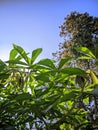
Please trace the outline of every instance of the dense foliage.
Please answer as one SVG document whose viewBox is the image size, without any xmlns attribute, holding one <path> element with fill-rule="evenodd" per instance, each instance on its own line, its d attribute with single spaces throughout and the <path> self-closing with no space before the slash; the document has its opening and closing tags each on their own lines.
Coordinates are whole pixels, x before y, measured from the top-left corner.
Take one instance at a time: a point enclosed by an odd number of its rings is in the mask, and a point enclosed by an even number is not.
<svg viewBox="0 0 98 130">
<path fill-rule="evenodd" d="M 68 57 L 64 59 L 61 59 L 58 65 L 55 65 L 55 61 L 50 59 L 43 59 L 39 61 L 35 60 L 42 51 L 42 49 L 40 48 L 33 50 L 31 55 L 25 52 L 23 48 L 14 44 L 9 56 L 9 60 L 5 62 L 0 59 L 0 130 L 35 130 L 33 129 L 40 130 L 87 130 L 94 129 L 92 128 L 98 129 L 98 104 L 97 100 L 98 94 L 98 80 L 94 71 L 90 69 L 86 71 L 76 67 L 65 67 L 69 62 L 75 58 L 73 57 Z M 98 48 L 96 49 L 97 55 L 95 56 L 89 49 L 84 47 L 79 47 L 81 48 L 76 48 L 76 51 L 83 53 L 86 58 L 95 60 L 96 70 L 98 65 Z M 95 71 L 98 72 L 98 70 Z"/>
</svg>

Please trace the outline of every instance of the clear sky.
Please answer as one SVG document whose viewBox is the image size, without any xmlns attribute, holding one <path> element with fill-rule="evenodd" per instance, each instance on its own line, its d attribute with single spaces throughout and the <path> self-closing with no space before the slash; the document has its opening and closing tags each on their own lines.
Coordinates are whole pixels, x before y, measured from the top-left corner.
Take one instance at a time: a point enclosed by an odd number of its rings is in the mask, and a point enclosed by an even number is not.
<svg viewBox="0 0 98 130">
<path fill-rule="evenodd" d="M 12 48 L 12 44 L 14 43 L 23 47 L 27 52 L 31 52 L 33 50 L 37 48 L 43 48 L 43 51 L 40 57 L 41 58 L 52 58 L 52 52 L 54 52 L 58 50 L 58 45 L 61 41 L 61 39 L 59 35 L 60 31 L 59 27 L 64 21 L 64 17 L 71 13 L 70 12 L 74 11 L 83 12 L 81 13 L 87 12 L 91 15 L 94 16 L 98 16 L 98 0 L 0 0 L 0 59 L 4 60 L 8 60 L 9 53 Z"/>
</svg>

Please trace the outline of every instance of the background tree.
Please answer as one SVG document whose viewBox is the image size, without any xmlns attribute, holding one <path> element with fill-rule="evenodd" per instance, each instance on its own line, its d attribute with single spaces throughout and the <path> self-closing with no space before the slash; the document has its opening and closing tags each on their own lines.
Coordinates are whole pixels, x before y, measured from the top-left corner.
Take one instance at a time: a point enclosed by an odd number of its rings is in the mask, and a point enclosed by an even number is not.
<svg viewBox="0 0 98 130">
<path fill-rule="evenodd" d="M 87 47 L 89 49 L 95 54 L 95 47 L 97 43 L 98 35 L 98 17 L 94 17 L 89 15 L 88 13 L 83 13 L 73 12 L 69 15 L 66 15 L 68 16 L 64 19 L 64 23 L 60 26 L 61 31 L 60 34 L 61 37 L 64 37 L 64 42 L 62 43 L 60 43 L 59 48 L 59 53 L 57 53 L 57 54 L 59 58 L 63 58 L 67 57 L 71 55 L 76 57 L 80 55 L 80 53 L 75 50 L 75 47 L 82 47 L 80 46 Z M 83 63 L 85 63 L 84 60 Z"/>
</svg>

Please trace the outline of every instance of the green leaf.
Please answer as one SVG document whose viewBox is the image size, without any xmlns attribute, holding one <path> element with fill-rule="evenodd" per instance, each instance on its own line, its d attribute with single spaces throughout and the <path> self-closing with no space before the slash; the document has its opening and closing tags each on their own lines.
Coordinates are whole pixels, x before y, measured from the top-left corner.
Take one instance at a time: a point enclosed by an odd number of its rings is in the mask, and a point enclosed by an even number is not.
<svg viewBox="0 0 98 130">
<path fill-rule="evenodd" d="M 23 94 L 18 94 L 10 95 L 9 98 L 10 100 L 10 98 L 14 100 L 21 101 L 28 100 L 32 99 L 32 98 L 31 94 L 27 93 L 21 93 Z"/>
<path fill-rule="evenodd" d="M 0 74 L 0 79 L 2 79 L 6 81 L 6 80 L 9 76 L 9 74 L 3 73 Z"/>
<path fill-rule="evenodd" d="M 68 92 L 61 98 L 61 102 L 63 102 L 69 100 L 70 100 L 70 101 L 75 99 L 79 94 L 79 92 L 74 90 L 69 92 Z"/>
<path fill-rule="evenodd" d="M 35 80 L 40 80 L 45 82 L 49 82 L 50 81 L 49 78 L 49 74 L 47 73 L 42 73 L 35 77 L 37 79 Z"/>
<path fill-rule="evenodd" d="M 18 55 L 18 51 L 14 49 L 13 48 L 10 52 L 10 55 L 9 60 L 17 60 L 18 61 L 22 59 L 22 56 L 20 55 Z"/>
<path fill-rule="evenodd" d="M 91 60 L 93 58 L 86 56 L 82 56 L 77 59 L 81 60 Z"/>
<path fill-rule="evenodd" d="M 15 130 L 17 129 L 13 126 L 8 126 L 10 127 L 5 128 L 5 130 Z"/>
<path fill-rule="evenodd" d="M 54 61 L 50 59 L 45 59 L 41 60 L 37 63 L 43 66 L 47 67 L 51 69 L 55 69 L 56 68 L 54 64 Z"/>
<path fill-rule="evenodd" d="M 13 49 L 10 51 L 10 55 L 9 60 L 15 60 L 15 58 L 18 53 L 15 49 Z"/>
<path fill-rule="evenodd" d="M 38 48 L 38 49 L 32 51 L 31 64 L 33 63 L 42 51 L 42 48 Z"/>
<path fill-rule="evenodd" d="M 98 44 L 96 44 L 95 51 L 96 54 L 95 55 L 98 60 Z"/>
<path fill-rule="evenodd" d="M 24 65 L 28 65 L 26 63 L 21 61 L 15 60 L 8 60 L 10 61 L 6 61 L 6 63 L 9 63 L 15 65 L 13 64 L 17 65 L 16 64 Z"/>
<path fill-rule="evenodd" d="M 66 74 L 73 75 L 78 75 L 76 74 L 80 75 L 83 75 L 87 73 L 83 70 L 79 68 L 75 68 L 69 67 L 70 68 L 65 68 L 61 70 L 61 72 Z"/>
<path fill-rule="evenodd" d="M 79 47 L 75 48 L 76 50 L 86 55 L 91 57 L 92 58 L 96 59 L 95 55 L 87 48 L 85 47 Z"/>
<path fill-rule="evenodd" d="M 73 58 L 69 57 L 65 59 L 61 59 L 59 64 L 58 69 L 61 69 L 68 61 L 72 59 Z"/>
<path fill-rule="evenodd" d="M 17 50 L 17 51 L 28 64 L 30 64 L 30 60 L 28 56 L 27 55 L 27 54 L 22 47 L 18 46 L 14 44 L 13 45 L 15 50 Z"/>
<path fill-rule="evenodd" d="M 7 66 L 6 65 L 1 59 L 0 62 L 0 71 L 5 70 L 3 69 Z"/>
<path fill-rule="evenodd" d="M 51 101 L 50 99 L 50 103 L 52 104 L 48 104 L 48 106 L 45 110 L 44 112 L 46 113 L 51 110 L 51 109 L 57 105 L 59 100 L 56 99 L 55 101 Z M 53 99 L 53 98 L 52 97 L 52 99 Z M 59 98 L 58 97 L 58 99 L 59 99 Z"/>
<path fill-rule="evenodd" d="M 98 61 L 97 59 L 95 63 L 96 65 L 97 67 L 98 65 Z"/>
</svg>

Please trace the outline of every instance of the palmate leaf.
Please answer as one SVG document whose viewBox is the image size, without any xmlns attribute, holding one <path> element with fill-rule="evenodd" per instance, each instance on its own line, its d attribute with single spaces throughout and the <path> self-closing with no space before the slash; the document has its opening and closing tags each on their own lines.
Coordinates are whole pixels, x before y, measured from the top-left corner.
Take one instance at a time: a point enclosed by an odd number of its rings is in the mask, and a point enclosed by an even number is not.
<svg viewBox="0 0 98 130">
<path fill-rule="evenodd" d="M 27 54 L 22 47 L 18 46 L 14 44 L 13 45 L 14 49 L 18 52 L 27 63 L 30 64 L 30 59 L 27 55 Z"/>
<path fill-rule="evenodd" d="M 42 48 L 38 48 L 38 49 L 32 51 L 31 62 L 32 65 L 36 59 L 40 54 L 42 52 Z"/>
<path fill-rule="evenodd" d="M 90 57 L 94 59 L 96 59 L 95 55 L 87 48 L 85 47 L 78 47 L 74 49 L 76 49 L 76 50 Z"/>
</svg>

